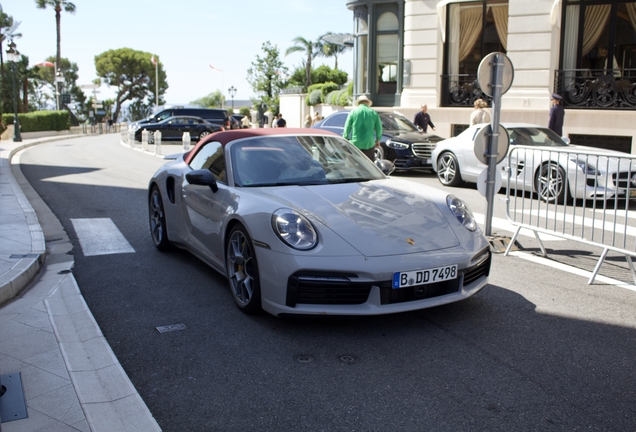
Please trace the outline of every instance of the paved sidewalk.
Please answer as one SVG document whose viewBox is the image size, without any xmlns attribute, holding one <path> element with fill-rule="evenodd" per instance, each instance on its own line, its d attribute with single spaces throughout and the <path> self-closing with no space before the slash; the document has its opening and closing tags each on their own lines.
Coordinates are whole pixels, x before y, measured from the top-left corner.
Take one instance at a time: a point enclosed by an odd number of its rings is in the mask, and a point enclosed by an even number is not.
<svg viewBox="0 0 636 432">
<path fill-rule="evenodd" d="M 160 431 L 159 427 L 110 348 L 82 297 L 72 273 L 74 263 L 69 240 L 60 223 L 23 177 L 16 164 L 19 156 L 13 157 L 20 149 L 45 142 L 81 137 L 71 135 L 29 140 L 18 143 L 0 140 L 0 375 L 13 377 L 20 373 L 28 417 L 23 419 L 1 418 L 0 428 L 2 432 L 51 431 Z M 4 407 L 15 393 L 13 388 L 0 398 L 0 407 Z"/>
</svg>

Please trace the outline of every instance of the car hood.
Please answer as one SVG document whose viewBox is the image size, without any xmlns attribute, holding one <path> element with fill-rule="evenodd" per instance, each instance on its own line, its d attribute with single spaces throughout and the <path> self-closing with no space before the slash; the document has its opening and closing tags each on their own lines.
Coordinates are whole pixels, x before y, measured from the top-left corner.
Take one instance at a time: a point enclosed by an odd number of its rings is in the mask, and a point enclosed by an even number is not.
<svg viewBox="0 0 636 432">
<path fill-rule="evenodd" d="M 432 196 L 445 197 L 439 190 L 410 182 L 393 179 L 337 185 L 326 185 L 302 187 L 282 187 L 268 190 L 276 201 L 287 204 L 308 217 L 319 227 L 323 225 L 330 229 L 365 256 L 380 256 L 426 252 L 459 246 L 459 241 L 439 207 L 428 197 Z"/>
<path fill-rule="evenodd" d="M 411 132 L 389 131 L 385 131 L 384 134 L 394 140 L 407 143 L 422 142 L 426 142 L 435 143 L 441 140 L 435 135 L 426 134 L 422 132 Z"/>
</svg>

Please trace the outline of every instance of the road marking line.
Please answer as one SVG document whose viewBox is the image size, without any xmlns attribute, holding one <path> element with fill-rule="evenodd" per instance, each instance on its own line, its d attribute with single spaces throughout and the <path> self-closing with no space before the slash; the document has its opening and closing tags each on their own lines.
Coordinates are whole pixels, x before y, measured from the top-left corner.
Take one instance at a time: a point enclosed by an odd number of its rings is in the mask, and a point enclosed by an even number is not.
<svg viewBox="0 0 636 432">
<path fill-rule="evenodd" d="M 110 218 L 97 218 L 87 219 L 71 219 L 72 223 L 85 256 L 91 256 L 124 253 L 134 253 L 135 251 Z"/>
<path fill-rule="evenodd" d="M 574 274 L 585 277 L 589 280 L 592 276 L 592 272 L 584 270 L 564 264 L 553 261 L 546 258 L 537 256 L 526 252 L 516 251 L 508 253 L 509 255 L 514 256 L 543 265 Z M 636 292 L 636 286 L 611 278 L 597 274 L 595 281 L 601 282 L 610 285 L 630 290 Z"/>
<path fill-rule="evenodd" d="M 511 223 L 506 219 L 494 217 L 492 219 L 492 227 L 508 231 L 512 233 L 516 232 L 517 227 Z M 566 239 L 559 237 L 542 233 L 540 233 L 540 237 L 542 241 L 563 241 Z M 534 232 L 528 229 L 523 228 L 518 235 L 520 235 L 537 239 Z M 485 222 L 485 215 L 477 213 L 472 213 L 476 221 L 483 226 Z"/>
</svg>

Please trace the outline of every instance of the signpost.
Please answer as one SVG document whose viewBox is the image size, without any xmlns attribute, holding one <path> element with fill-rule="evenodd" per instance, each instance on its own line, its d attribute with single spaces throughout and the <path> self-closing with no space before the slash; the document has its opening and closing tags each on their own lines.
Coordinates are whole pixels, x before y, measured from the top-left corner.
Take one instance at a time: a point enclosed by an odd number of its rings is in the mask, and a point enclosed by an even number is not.
<svg viewBox="0 0 636 432">
<path fill-rule="evenodd" d="M 478 69 L 478 82 L 483 92 L 493 98 L 493 107 L 490 127 L 482 129 L 484 136 L 488 138 L 488 144 L 485 152 L 479 153 L 476 140 L 475 153 L 477 158 L 488 165 L 486 180 L 486 190 L 487 208 L 485 224 L 485 235 L 488 237 L 492 236 L 492 221 L 494 205 L 495 186 L 497 181 L 497 174 L 496 165 L 506 156 L 509 140 L 507 132 L 502 133 L 500 125 L 501 96 L 509 90 L 514 78 L 514 69 L 510 60 L 504 53 L 495 52 L 487 55 L 481 62 Z M 506 139 L 505 150 L 499 151 L 499 135 Z"/>
</svg>

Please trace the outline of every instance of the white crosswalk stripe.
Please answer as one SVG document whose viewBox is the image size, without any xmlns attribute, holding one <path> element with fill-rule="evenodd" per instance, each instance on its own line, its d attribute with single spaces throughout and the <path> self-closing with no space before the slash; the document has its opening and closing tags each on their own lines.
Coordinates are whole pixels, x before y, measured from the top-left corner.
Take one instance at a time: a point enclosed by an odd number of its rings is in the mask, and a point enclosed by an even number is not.
<svg viewBox="0 0 636 432">
<path fill-rule="evenodd" d="M 95 218 L 93 219 L 71 219 L 74 228 L 83 252 L 85 256 L 90 256 L 125 253 L 135 253 L 134 249 L 129 243 L 110 218 Z"/>
</svg>

